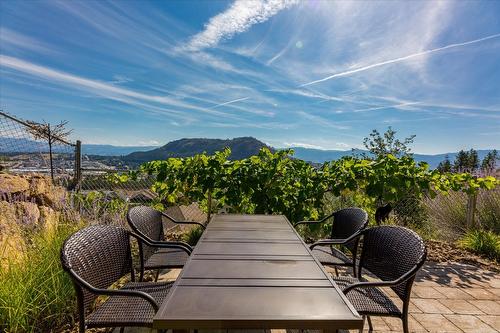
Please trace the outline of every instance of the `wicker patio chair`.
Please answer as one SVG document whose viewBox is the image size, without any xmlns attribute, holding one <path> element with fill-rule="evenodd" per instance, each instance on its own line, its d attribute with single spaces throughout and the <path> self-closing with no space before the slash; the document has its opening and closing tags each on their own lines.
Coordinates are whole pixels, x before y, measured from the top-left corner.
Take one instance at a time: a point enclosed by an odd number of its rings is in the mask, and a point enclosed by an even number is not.
<svg viewBox="0 0 500 333">
<path fill-rule="evenodd" d="M 193 249 L 189 244 L 182 242 L 165 241 L 162 219 L 162 217 L 166 217 L 175 223 L 190 224 L 195 224 L 205 228 L 203 224 L 197 222 L 183 221 L 178 221 L 166 214 L 147 206 L 136 206 L 129 209 L 127 216 L 127 220 L 132 230 L 143 238 L 154 244 L 169 244 L 177 246 L 169 248 L 166 247 L 150 246 L 139 240 L 140 281 L 143 281 L 144 273 L 145 270 L 157 270 L 156 279 L 158 278 L 158 273 L 160 269 L 182 268 L 186 262 Z"/>
<path fill-rule="evenodd" d="M 355 276 L 357 250 L 358 246 L 358 238 L 348 242 L 344 241 L 366 227 L 368 223 L 368 214 L 361 208 L 352 207 L 339 210 L 329 215 L 318 221 L 302 221 L 295 224 L 295 226 L 303 224 L 320 224 L 333 217 L 333 221 L 330 235 L 330 239 L 323 239 L 309 246 L 313 254 L 322 264 L 333 266 L 338 276 L 337 266 L 346 266 L 352 268 Z M 335 246 L 343 245 L 343 248 L 350 252 L 350 257 Z"/>
<path fill-rule="evenodd" d="M 79 319 L 79 332 L 84 333 L 86 328 L 109 327 L 122 327 L 135 326 L 152 327 L 152 319 L 163 300 L 168 294 L 173 282 L 156 283 L 146 282 L 135 282 L 135 277 L 132 262 L 130 242 L 130 236 L 141 238 L 124 229 L 108 225 L 94 225 L 78 231 L 68 238 L 63 245 L 61 252 L 61 259 L 63 268 L 70 276 L 76 291 Z M 125 283 L 120 289 L 107 289 L 128 273 L 130 273 L 132 282 Z M 94 302 L 99 295 L 110 296 L 92 312 Z"/>
<path fill-rule="evenodd" d="M 351 239 L 362 237 L 362 248 L 356 278 L 350 277 L 333 277 L 334 280 L 360 314 L 367 317 L 370 331 L 374 330 L 369 316 L 383 316 L 396 317 L 402 320 L 404 333 L 408 333 L 408 311 L 412 286 L 417 273 L 424 263 L 426 258 L 426 248 L 422 239 L 414 232 L 403 227 L 393 226 L 379 226 L 361 231 L 358 235 L 354 235 Z M 378 287 L 390 287 L 403 302 L 401 310 L 384 291 Z M 376 281 L 367 281 L 362 275 L 364 270 L 369 272 L 379 280 Z"/>
</svg>

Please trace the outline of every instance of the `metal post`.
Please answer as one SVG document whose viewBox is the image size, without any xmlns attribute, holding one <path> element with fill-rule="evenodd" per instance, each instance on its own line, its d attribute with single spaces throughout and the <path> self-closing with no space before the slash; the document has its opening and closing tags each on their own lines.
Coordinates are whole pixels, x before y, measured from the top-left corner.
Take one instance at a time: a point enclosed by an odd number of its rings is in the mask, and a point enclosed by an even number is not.
<svg viewBox="0 0 500 333">
<path fill-rule="evenodd" d="M 208 190 L 207 207 L 207 223 L 211 222 L 210 221 L 211 216 L 212 198 L 212 189 Z"/>
<path fill-rule="evenodd" d="M 53 144 L 51 133 L 51 127 L 49 122 L 47 125 L 48 144 L 49 146 L 49 150 L 50 168 L 52 182 L 54 182 L 54 170 L 53 163 L 52 146 L 52 142 Z"/>
<path fill-rule="evenodd" d="M 75 190 L 78 190 L 80 186 L 82 174 L 81 176 L 81 141 L 77 139 L 75 147 L 75 154 L 74 175 L 74 186 Z"/>
</svg>

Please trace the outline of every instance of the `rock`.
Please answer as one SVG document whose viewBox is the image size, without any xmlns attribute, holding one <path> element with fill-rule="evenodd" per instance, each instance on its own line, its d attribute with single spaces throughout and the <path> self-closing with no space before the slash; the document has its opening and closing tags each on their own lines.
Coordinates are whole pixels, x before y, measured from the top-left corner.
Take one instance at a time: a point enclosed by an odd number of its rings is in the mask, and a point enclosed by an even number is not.
<svg viewBox="0 0 500 333">
<path fill-rule="evenodd" d="M 25 247 L 25 242 L 22 236 L 22 227 L 18 223 L 18 217 L 19 211 L 17 206 L 4 201 L 0 201 L 0 269 L 5 265 L 9 265 L 9 260 L 20 260 L 23 248 Z"/>
<path fill-rule="evenodd" d="M 51 180 L 49 177 L 37 175 L 33 175 L 30 180 L 30 196 L 35 199 L 38 204 L 42 206 L 48 206 L 55 209 L 63 209 L 66 202 L 67 197 L 67 193 L 65 189 L 61 187 L 53 185 Z"/>
<path fill-rule="evenodd" d="M 52 209 L 52 208 L 44 206 L 40 206 L 42 207 L 39 207 L 40 211 L 40 222 L 44 229 L 50 233 L 54 231 L 57 227 L 61 218 L 61 213 Z"/>
<path fill-rule="evenodd" d="M 9 195 L 13 195 L 27 192 L 29 190 L 30 186 L 29 182 L 25 178 L 18 176 L 4 173 L 0 173 L 0 192 Z"/>
<path fill-rule="evenodd" d="M 33 203 L 29 202 L 16 202 L 12 203 L 16 208 L 17 221 L 22 222 L 22 226 L 26 228 L 32 229 L 36 227 L 39 223 L 40 217 L 40 211 L 37 205 Z"/>
</svg>

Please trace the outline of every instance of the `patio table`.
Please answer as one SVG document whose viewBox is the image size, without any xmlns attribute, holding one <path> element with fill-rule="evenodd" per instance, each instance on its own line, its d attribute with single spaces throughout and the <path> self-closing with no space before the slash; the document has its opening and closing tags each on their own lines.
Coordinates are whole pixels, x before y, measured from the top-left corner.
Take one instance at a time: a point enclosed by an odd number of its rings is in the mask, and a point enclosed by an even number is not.
<svg viewBox="0 0 500 333">
<path fill-rule="evenodd" d="M 323 267 L 312 255 L 309 249 L 296 232 L 286 217 L 279 215 L 240 215 L 228 214 L 214 216 L 207 227 L 167 297 L 153 319 L 154 328 L 161 329 L 319 329 L 330 332 L 340 329 L 361 329 L 364 321 L 333 281 Z"/>
</svg>

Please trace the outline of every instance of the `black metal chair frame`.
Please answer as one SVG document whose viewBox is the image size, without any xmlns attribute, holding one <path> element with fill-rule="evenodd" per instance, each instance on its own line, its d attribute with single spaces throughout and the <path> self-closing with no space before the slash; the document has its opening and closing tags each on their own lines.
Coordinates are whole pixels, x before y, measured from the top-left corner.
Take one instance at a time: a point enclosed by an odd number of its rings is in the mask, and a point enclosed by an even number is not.
<svg viewBox="0 0 500 333">
<path fill-rule="evenodd" d="M 145 265 L 145 256 L 144 245 L 157 248 L 174 248 L 181 249 L 189 255 L 192 253 L 193 249 L 189 244 L 179 241 L 161 241 L 152 239 L 145 234 L 136 224 L 130 214 L 131 210 L 138 207 L 137 206 L 129 209 L 127 213 L 127 220 L 129 225 L 134 232 L 142 238 L 138 242 L 139 252 L 140 274 L 139 281 L 143 281 L 144 273 L 147 268 Z M 206 227 L 202 223 L 191 221 L 179 221 L 167 214 L 156 209 L 155 211 L 175 223 L 180 224 L 190 224 L 197 225 L 205 229 Z M 171 265 L 165 265 L 163 266 L 154 268 L 157 270 L 155 281 L 158 279 L 159 269 L 166 268 L 180 268 L 183 266 Z M 165 237 L 163 230 L 163 225 L 160 220 L 160 233 L 162 237 Z M 142 241 L 147 239 L 148 243 Z M 148 208 L 153 210 L 153 208 L 147 207 Z"/>
<path fill-rule="evenodd" d="M 392 226 L 379 226 L 377 227 L 365 229 L 345 240 L 347 242 L 362 238 L 366 233 L 370 233 L 372 230 L 382 228 L 401 228 L 406 230 L 420 241 L 422 248 L 422 252 L 419 259 L 416 262 L 410 269 L 396 279 L 387 281 L 363 281 L 362 274 L 365 254 L 367 250 L 362 247 L 356 278 L 360 281 L 349 285 L 342 290 L 345 295 L 358 288 L 395 287 L 399 286 L 404 283 L 406 283 L 403 294 L 403 297 L 397 293 L 398 296 L 403 302 L 402 310 L 400 315 L 375 313 L 362 313 L 367 317 L 369 325 L 370 332 L 374 330 L 369 316 L 379 316 L 396 317 L 402 320 L 404 333 L 409 333 L 408 322 L 408 315 L 411 293 L 411 289 L 417 273 L 425 263 L 427 251 L 422 239 L 414 232 L 404 227 Z M 377 274 L 371 273 L 378 277 Z M 380 246 L 384 246 L 384 244 L 380 244 Z"/>
<path fill-rule="evenodd" d="M 151 295 L 143 291 L 137 290 L 110 289 L 98 288 L 94 286 L 79 275 L 75 270 L 67 254 L 67 243 L 76 233 L 66 239 L 61 250 L 61 261 L 63 269 L 70 275 L 76 292 L 77 298 L 79 325 L 79 332 L 84 333 L 86 328 L 105 327 L 120 327 L 123 332 L 123 327 L 130 326 L 140 326 L 151 327 L 144 325 L 137 325 L 137 323 L 124 322 L 117 325 L 87 325 L 85 318 L 88 306 L 85 299 L 85 291 L 91 294 L 95 295 L 94 300 L 99 296 L 113 296 L 136 297 L 142 298 L 150 304 L 156 314 L 160 306 Z M 170 245 L 156 244 L 152 243 L 138 235 L 121 228 L 110 226 L 105 226 L 107 227 L 120 229 L 127 234 L 130 242 L 130 236 L 144 243 L 161 247 L 166 246 L 170 247 Z M 130 270 L 131 282 L 135 282 L 135 275 L 130 247 L 128 247 L 126 257 Z M 85 230 L 97 226 L 91 226 L 77 232 L 77 233 Z M 150 285 L 162 285 L 160 284 L 150 283 Z M 100 274 L 96 274 L 98 277 Z M 122 277 L 126 275 L 124 273 Z"/>
<path fill-rule="evenodd" d="M 329 263 L 326 265 L 330 265 L 334 266 L 335 271 L 338 276 L 338 271 L 336 266 L 351 267 L 353 271 L 353 275 L 356 275 L 356 263 L 358 248 L 359 238 L 355 238 L 351 240 L 343 239 L 333 238 L 333 233 L 335 221 L 335 217 L 340 213 L 350 209 L 356 209 L 363 210 L 356 207 L 350 207 L 338 210 L 317 221 L 301 221 L 294 224 L 294 227 L 305 224 L 309 225 L 314 224 L 321 224 L 325 222 L 329 219 L 333 217 L 332 230 L 331 239 L 323 239 L 316 242 L 310 245 L 310 250 L 312 250 L 318 246 L 325 246 L 330 245 L 331 247 L 335 246 L 344 245 L 350 245 L 346 248 L 351 252 L 352 258 L 352 263 L 346 262 L 342 264 L 333 264 Z M 368 224 L 368 214 L 362 210 L 366 215 L 365 220 L 358 230 L 352 235 L 356 235 L 360 231 L 366 228 Z M 322 262 L 323 265 L 327 263 Z M 336 249 L 332 249 L 332 251 Z"/>
</svg>

